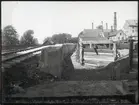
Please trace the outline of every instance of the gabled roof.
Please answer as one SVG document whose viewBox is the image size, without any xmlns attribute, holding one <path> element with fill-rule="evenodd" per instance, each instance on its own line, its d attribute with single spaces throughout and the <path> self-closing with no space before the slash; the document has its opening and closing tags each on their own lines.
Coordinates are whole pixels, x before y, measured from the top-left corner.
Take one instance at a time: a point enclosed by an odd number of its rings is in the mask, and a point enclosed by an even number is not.
<svg viewBox="0 0 139 105">
<path fill-rule="evenodd" d="M 118 31 L 113 31 L 109 33 L 109 37 L 116 36 L 120 31 L 123 32 L 122 30 L 116 30 Z"/>
<path fill-rule="evenodd" d="M 90 41 L 97 44 L 102 43 L 112 43 L 112 42 L 108 40 L 105 36 L 103 38 L 103 34 L 102 30 L 98 29 L 84 29 L 84 31 L 79 34 L 79 37 L 81 37 L 83 41 Z"/>
<path fill-rule="evenodd" d="M 109 33 L 109 37 L 116 36 L 118 32 L 119 31 L 113 31 Z"/>
<path fill-rule="evenodd" d="M 100 35 L 99 35 L 102 31 L 98 29 L 84 29 L 84 30 L 80 36 L 81 37 L 100 37 Z"/>
<path fill-rule="evenodd" d="M 43 44 L 44 45 L 51 45 L 55 43 L 49 38 L 46 40 L 45 41 Z"/>
</svg>

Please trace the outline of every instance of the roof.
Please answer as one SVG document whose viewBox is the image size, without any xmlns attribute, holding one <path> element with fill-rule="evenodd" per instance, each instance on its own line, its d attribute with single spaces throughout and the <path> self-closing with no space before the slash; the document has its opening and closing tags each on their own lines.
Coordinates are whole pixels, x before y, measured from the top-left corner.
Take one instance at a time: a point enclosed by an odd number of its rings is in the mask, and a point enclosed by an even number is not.
<svg viewBox="0 0 139 105">
<path fill-rule="evenodd" d="M 136 26 L 138 22 L 136 21 L 138 20 L 126 20 L 126 22 L 130 25 Z"/>
<path fill-rule="evenodd" d="M 104 35 L 107 39 L 109 36 L 110 32 L 104 32 Z"/>
<path fill-rule="evenodd" d="M 44 40 L 46 41 L 42 44 L 45 45 L 50 45 L 55 43 L 50 39 L 46 39 L 48 40 Z"/>
<path fill-rule="evenodd" d="M 94 43 L 100 44 L 99 43 L 113 43 L 107 39 L 105 36 L 104 37 L 102 36 L 103 35 L 102 30 L 99 29 L 84 29 L 84 31 L 79 34 L 79 37 L 81 37 L 83 41 L 90 41 Z M 102 35 L 101 34 L 102 34 Z"/>
<path fill-rule="evenodd" d="M 131 27 L 138 27 L 137 23 L 136 25 L 128 25 Z"/>
<path fill-rule="evenodd" d="M 116 36 L 120 31 L 123 32 L 122 30 L 116 30 L 118 31 L 113 31 L 109 33 L 109 37 Z"/>
<path fill-rule="evenodd" d="M 109 33 L 109 37 L 116 36 L 118 32 L 119 31 L 113 31 Z"/>
<path fill-rule="evenodd" d="M 84 29 L 84 30 L 80 35 L 80 37 L 100 37 L 99 33 L 102 32 L 101 30 L 97 29 Z"/>
</svg>

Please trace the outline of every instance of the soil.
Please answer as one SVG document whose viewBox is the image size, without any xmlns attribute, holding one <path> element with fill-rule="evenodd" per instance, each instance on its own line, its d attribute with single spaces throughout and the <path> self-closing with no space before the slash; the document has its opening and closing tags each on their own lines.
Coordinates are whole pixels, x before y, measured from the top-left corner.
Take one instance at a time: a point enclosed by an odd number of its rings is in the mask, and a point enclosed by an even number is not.
<svg viewBox="0 0 139 105">
<path fill-rule="evenodd" d="M 39 55 L 29 59 L 25 61 L 18 65 L 12 66 L 14 67 L 6 70 L 11 72 L 5 72 L 4 82 L 5 84 L 5 90 L 7 90 L 6 86 L 9 86 L 11 82 L 15 83 L 16 84 L 20 84 L 20 86 L 24 88 L 27 91 L 24 93 L 18 93 L 11 96 L 22 97 L 34 97 L 43 96 L 47 97 L 54 96 L 71 96 L 78 95 L 82 96 L 87 95 L 109 95 L 122 94 L 121 90 L 119 90 L 116 88 L 116 84 L 117 85 L 121 87 L 120 83 L 122 82 L 118 81 L 117 82 L 111 81 L 111 73 L 110 68 L 108 71 L 107 68 L 105 68 L 100 72 L 99 70 L 104 67 L 94 66 L 93 64 L 89 64 L 87 63 L 83 66 L 80 65 L 75 59 L 75 54 L 73 54 L 71 58 L 72 60 L 73 61 L 69 63 L 72 64 L 73 64 L 74 70 L 75 71 L 69 72 L 70 76 L 64 80 L 60 80 L 51 75 L 40 71 L 39 69 L 40 69 L 38 65 L 39 61 Z M 65 61 L 68 62 L 68 61 L 69 60 Z M 5 93 L 8 94 L 10 93 Z"/>
<path fill-rule="evenodd" d="M 33 87 L 28 88 L 25 93 L 13 95 L 14 98 L 14 96 L 19 97 L 34 97 L 38 96 L 43 97 L 56 97 L 73 96 L 94 96 L 111 95 L 121 95 L 123 94 L 120 89 L 119 91 L 116 87 L 117 86 L 121 86 L 122 82 L 120 81 L 106 81 L 102 80 L 104 81 L 56 81 L 50 82 L 46 81 L 46 82 L 40 84 Z"/>
<path fill-rule="evenodd" d="M 55 78 L 51 75 L 40 71 L 38 66 L 39 64 L 39 55 L 37 56 L 35 56 L 24 61 L 18 64 L 14 65 L 10 68 L 5 68 L 5 71 L 3 75 L 3 90 L 5 94 L 5 95 L 12 94 L 14 93 L 12 92 L 11 91 L 12 88 L 11 85 L 15 85 L 14 84 L 19 86 L 25 89 L 29 87 L 34 86 L 38 84 L 42 81 L 47 80 L 52 80 L 50 79 Z"/>
</svg>

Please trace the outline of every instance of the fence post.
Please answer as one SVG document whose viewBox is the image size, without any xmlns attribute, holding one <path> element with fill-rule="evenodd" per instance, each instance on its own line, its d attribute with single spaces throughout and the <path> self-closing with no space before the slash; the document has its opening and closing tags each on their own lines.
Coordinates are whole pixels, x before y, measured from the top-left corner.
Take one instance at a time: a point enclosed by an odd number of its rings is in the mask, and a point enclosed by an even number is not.
<svg viewBox="0 0 139 105">
<path fill-rule="evenodd" d="M 111 44 L 109 42 L 109 49 L 111 49 Z"/>
<path fill-rule="evenodd" d="M 92 48 L 92 43 L 90 43 L 90 48 Z"/>
<path fill-rule="evenodd" d="M 80 60 L 80 63 L 82 63 L 82 43 L 80 43 L 79 49 L 80 53 L 79 51 L 80 55 L 79 56 Z"/>
<path fill-rule="evenodd" d="M 76 60 L 78 63 L 80 59 L 79 54 L 80 50 L 79 49 L 79 43 L 77 43 L 76 52 Z"/>
<path fill-rule="evenodd" d="M 133 40 L 131 38 L 129 41 L 129 60 L 130 70 L 132 70 L 132 64 L 133 52 Z M 129 74 L 129 71 L 128 72 Z"/>
<path fill-rule="evenodd" d="M 117 58 L 117 52 L 116 43 L 113 43 L 113 48 L 114 58 L 114 62 Z"/>
<path fill-rule="evenodd" d="M 83 43 L 80 43 L 80 61 L 81 65 L 84 65 L 84 54 Z"/>
</svg>

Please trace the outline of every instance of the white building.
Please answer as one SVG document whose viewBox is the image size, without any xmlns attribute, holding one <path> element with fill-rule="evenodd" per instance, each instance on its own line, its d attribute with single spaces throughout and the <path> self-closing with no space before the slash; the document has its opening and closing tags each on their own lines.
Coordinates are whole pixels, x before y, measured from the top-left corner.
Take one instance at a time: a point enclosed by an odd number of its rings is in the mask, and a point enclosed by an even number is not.
<svg viewBox="0 0 139 105">
<path fill-rule="evenodd" d="M 124 26 L 123 25 L 123 30 L 126 35 L 126 38 L 129 38 L 131 35 L 133 38 L 134 39 L 138 39 L 138 21 L 136 20 L 126 20 Z"/>
<path fill-rule="evenodd" d="M 126 34 L 121 30 L 117 30 L 119 31 L 114 31 L 109 33 L 109 40 L 116 41 L 121 41 L 126 39 Z"/>
</svg>

